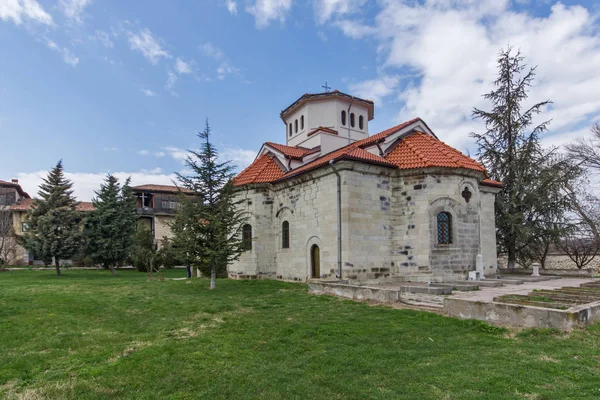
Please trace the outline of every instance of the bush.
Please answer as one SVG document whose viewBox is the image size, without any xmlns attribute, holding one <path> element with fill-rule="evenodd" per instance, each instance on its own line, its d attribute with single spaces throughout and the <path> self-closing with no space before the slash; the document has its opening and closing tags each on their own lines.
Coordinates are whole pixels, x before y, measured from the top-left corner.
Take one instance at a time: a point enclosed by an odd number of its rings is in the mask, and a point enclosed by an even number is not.
<svg viewBox="0 0 600 400">
<path fill-rule="evenodd" d="M 130 257 L 133 265 L 141 272 L 150 272 L 158 270 L 160 266 L 160 258 L 157 251 L 152 233 L 150 230 L 144 227 L 140 227 L 134 237 L 134 244 L 132 247 Z"/>
<path fill-rule="evenodd" d="M 161 247 L 158 253 L 159 259 L 160 257 L 160 262 L 164 268 L 172 268 L 178 265 L 182 265 L 186 264 L 179 259 L 179 254 L 176 249 L 175 249 L 171 240 L 165 236 L 161 240 Z"/>
</svg>

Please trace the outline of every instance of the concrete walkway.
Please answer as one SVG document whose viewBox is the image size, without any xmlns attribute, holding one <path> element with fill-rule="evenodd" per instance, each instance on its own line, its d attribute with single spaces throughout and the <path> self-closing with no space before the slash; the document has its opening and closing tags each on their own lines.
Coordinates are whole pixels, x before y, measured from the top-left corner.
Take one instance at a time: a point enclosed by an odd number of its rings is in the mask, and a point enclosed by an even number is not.
<svg viewBox="0 0 600 400">
<path fill-rule="evenodd" d="M 494 297 L 496 297 L 510 294 L 527 295 L 534 290 L 555 290 L 564 287 L 579 287 L 580 284 L 591 282 L 600 281 L 597 279 L 565 278 L 556 279 L 538 282 L 525 282 L 519 285 L 509 284 L 498 287 L 481 287 L 479 291 L 463 292 L 455 292 L 447 298 L 474 300 L 472 301 L 492 302 Z"/>
</svg>

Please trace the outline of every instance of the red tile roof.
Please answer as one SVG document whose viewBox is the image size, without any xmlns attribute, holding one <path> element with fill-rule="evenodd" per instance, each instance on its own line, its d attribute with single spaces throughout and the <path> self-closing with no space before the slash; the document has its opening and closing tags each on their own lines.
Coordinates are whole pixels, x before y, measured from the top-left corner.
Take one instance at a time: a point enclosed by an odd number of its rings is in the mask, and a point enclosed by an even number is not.
<svg viewBox="0 0 600 400">
<path fill-rule="evenodd" d="M 173 185 L 164 185 L 147 184 L 131 187 L 135 191 L 159 192 L 168 193 L 179 193 L 179 190 L 186 193 L 191 193 L 192 191 L 188 189 L 183 188 L 179 188 Z"/>
<path fill-rule="evenodd" d="M 422 132 L 414 131 L 401 138 L 392 150 L 383 157 L 366 151 L 365 148 L 372 146 L 378 142 L 418 121 L 424 122 L 417 118 L 393 127 L 365 139 L 352 143 L 287 172 L 268 154 L 264 154 L 235 178 L 234 185 L 239 186 L 251 183 L 262 183 L 280 181 L 326 165 L 332 160 L 348 159 L 400 169 L 415 169 L 433 167 L 474 170 L 486 174 L 485 168 L 481 164 L 441 141 L 435 137 Z M 302 159 L 302 156 L 311 153 L 307 149 L 280 145 L 269 142 L 267 144 L 280 151 L 290 158 Z M 486 179 L 483 184 L 498 186 L 502 183 Z"/>
<path fill-rule="evenodd" d="M 17 183 L 16 183 L 0 180 L 0 186 L 8 187 L 16 189 L 22 197 L 26 198 L 30 198 L 30 195 L 22 189 L 22 187 Z"/>
<path fill-rule="evenodd" d="M 234 185 L 239 186 L 251 183 L 261 183 L 272 182 L 280 178 L 284 175 L 284 171 L 272 155 L 268 154 L 263 154 L 248 167 L 235 177 L 234 181 Z"/>
<path fill-rule="evenodd" d="M 503 183 L 495 180 L 489 179 L 485 179 L 481 181 L 480 184 L 485 186 L 489 186 L 502 188 L 504 186 Z"/>
<path fill-rule="evenodd" d="M 469 169 L 479 171 L 485 173 L 485 168 L 479 163 L 439 140 L 427 134 L 420 132 L 415 132 L 401 140 L 401 141 L 385 158 L 396 165 L 401 169 L 411 169 L 433 167 L 458 168 Z"/>
<path fill-rule="evenodd" d="M 20 199 L 16 204 L 11 205 L 10 209 L 14 211 L 27 211 L 32 208 L 34 203 L 34 199 Z M 76 210 L 84 212 L 91 211 L 95 210 L 95 208 L 91 202 L 79 202 L 76 206 Z"/>
<path fill-rule="evenodd" d="M 305 155 L 318 151 L 315 149 L 308 149 L 303 147 L 297 146 L 296 147 L 284 145 L 279 144 L 271 142 L 266 142 L 265 145 L 272 147 L 277 150 L 289 157 L 293 159 L 297 159 L 301 160 Z"/>
</svg>

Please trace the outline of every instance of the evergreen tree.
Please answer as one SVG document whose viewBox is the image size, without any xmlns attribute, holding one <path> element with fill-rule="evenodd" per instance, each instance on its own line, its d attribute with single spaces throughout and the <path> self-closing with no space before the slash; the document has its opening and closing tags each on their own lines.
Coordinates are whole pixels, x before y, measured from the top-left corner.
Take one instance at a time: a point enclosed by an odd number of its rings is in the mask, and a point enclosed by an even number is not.
<svg viewBox="0 0 600 400">
<path fill-rule="evenodd" d="M 107 175 L 105 182 L 96 193 L 97 197 L 93 201 L 95 208 L 90 214 L 86 221 L 85 232 L 87 243 L 87 254 L 94 264 L 100 264 L 105 268 L 110 268 L 113 275 L 115 275 L 115 267 L 125 262 L 132 245 L 137 223 L 136 200 L 130 186 L 130 179 L 127 179 L 121 188 L 117 178 L 112 175 Z"/>
<path fill-rule="evenodd" d="M 192 171 L 192 175 L 186 176 L 178 173 L 178 180 L 183 188 L 188 189 L 191 193 L 181 194 L 180 204 L 173 227 L 174 236 L 174 244 L 182 255 L 182 259 L 193 264 L 207 265 L 210 269 L 211 279 L 210 288 L 215 289 L 217 269 L 238 258 L 243 249 L 240 234 L 241 225 L 244 219 L 236 204 L 233 185 L 234 169 L 230 162 L 219 162 L 217 149 L 210 143 L 210 128 L 207 120 L 205 130 L 197 134 L 202 143 L 199 151 L 189 151 L 186 163 L 187 167 Z"/>
<path fill-rule="evenodd" d="M 76 210 L 77 203 L 73 195 L 72 182 L 65 178 L 61 159 L 40 185 L 39 199 L 34 200 L 33 206 L 27 215 L 29 230 L 23 236 L 23 243 L 28 250 L 41 258 L 47 266 L 54 260 L 57 275 L 61 276 L 60 261 L 69 259 L 77 252 L 81 237 L 80 228 L 81 216 Z"/>
<path fill-rule="evenodd" d="M 549 235 L 557 239 L 566 223 L 565 212 L 569 205 L 570 197 L 565 195 L 563 189 L 581 173 L 581 169 L 566 159 L 556 156 L 557 148 L 543 149 L 540 144 L 540 135 L 547 130 L 550 120 L 533 127 L 533 119 L 552 103 L 548 100 L 524 108 L 535 74 L 535 67 L 527 69 L 522 55 L 509 48 L 500 52 L 498 59 L 498 77 L 494 84 L 496 88 L 484 96 L 493 106 L 490 112 L 475 108 L 472 116 L 485 122 L 487 131 L 481 134 L 472 134 L 479 146 L 479 157 L 493 179 L 503 182 L 503 189 L 496 197 L 495 207 L 498 244 L 501 252 L 507 252 L 509 268 L 514 268 L 517 260 L 529 260 L 536 252 L 533 246 L 542 246 L 549 240 L 539 240 Z"/>
</svg>

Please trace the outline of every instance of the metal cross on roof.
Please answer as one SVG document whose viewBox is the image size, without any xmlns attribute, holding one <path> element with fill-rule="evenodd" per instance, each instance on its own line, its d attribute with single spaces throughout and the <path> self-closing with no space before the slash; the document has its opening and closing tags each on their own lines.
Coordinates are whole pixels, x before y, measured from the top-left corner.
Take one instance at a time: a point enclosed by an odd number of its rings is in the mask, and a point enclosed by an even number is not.
<svg viewBox="0 0 600 400">
<path fill-rule="evenodd" d="M 325 92 L 329 92 L 331 88 L 332 87 L 329 87 L 327 82 L 326 80 L 325 85 L 320 86 L 324 89 L 325 89 Z"/>
</svg>

